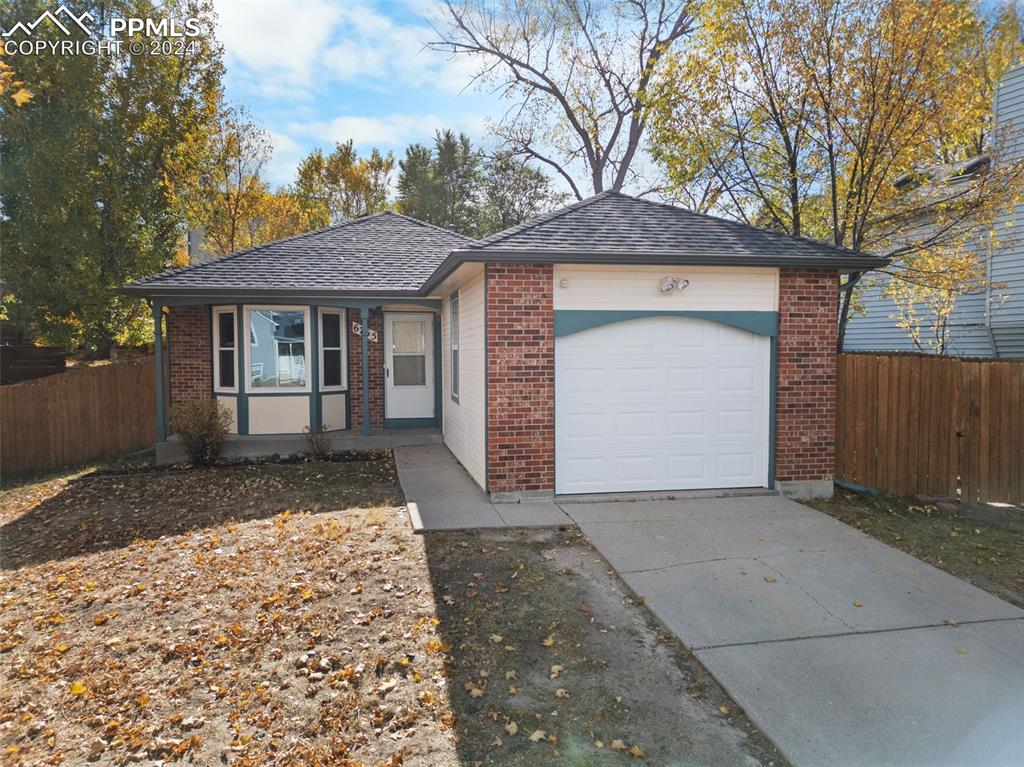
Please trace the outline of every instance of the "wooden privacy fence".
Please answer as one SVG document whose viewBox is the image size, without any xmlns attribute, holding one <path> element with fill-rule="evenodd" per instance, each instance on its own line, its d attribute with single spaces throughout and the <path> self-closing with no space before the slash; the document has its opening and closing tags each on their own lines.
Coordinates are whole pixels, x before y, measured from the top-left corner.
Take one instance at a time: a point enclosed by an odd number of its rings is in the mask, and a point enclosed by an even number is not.
<svg viewBox="0 0 1024 767">
<path fill-rule="evenodd" d="M 7 472 L 52 468 L 151 447 L 155 440 L 155 373 L 154 358 L 149 356 L 134 361 L 77 369 L 29 382 L 0 387 L 0 471 Z"/>
<path fill-rule="evenodd" d="M 948 358 L 925 355 L 848 353 L 839 355 L 836 478 L 900 495 L 924 494 L 957 497 L 966 502 L 1024 502 L 1024 360 L 1015 361 Z"/>
</svg>

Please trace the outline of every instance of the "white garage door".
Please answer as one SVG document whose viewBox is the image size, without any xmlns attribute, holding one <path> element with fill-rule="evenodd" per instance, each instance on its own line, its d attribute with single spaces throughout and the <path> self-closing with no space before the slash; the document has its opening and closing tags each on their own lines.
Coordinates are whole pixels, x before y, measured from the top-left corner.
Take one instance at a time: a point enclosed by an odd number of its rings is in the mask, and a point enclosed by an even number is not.
<svg viewBox="0 0 1024 767">
<path fill-rule="evenodd" d="M 654 317 L 601 326 L 556 339 L 556 492 L 562 494 L 716 488 L 767 486 L 770 339 L 718 323 L 682 317 Z"/>
</svg>

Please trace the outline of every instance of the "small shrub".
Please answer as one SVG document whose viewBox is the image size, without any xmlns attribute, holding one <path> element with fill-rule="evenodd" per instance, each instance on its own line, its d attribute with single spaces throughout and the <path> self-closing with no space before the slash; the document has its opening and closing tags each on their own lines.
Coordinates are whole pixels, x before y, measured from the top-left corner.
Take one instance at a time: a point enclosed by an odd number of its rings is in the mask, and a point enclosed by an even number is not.
<svg viewBox="0 0 1024 767">
<path fill-rule="evenodd" d="M 330 449 L 328 435 L 326 426 L 322 424 L 314 428 L 306 426 L 304 429 L 308 446 L 308 452 L 314 457 L 319 460 L 324 460 L 330 455 Z"/>
<path fill-rule="evenodd" d="M 213 399 L 196 399 L 173 406 L 171 413 L 173 430 L 179 437 L 192 463 L 199 466 L 205 466 L 213 464 L 219 455 L 230 428 L 232 416 L 230 411 Z"/>
</svg>

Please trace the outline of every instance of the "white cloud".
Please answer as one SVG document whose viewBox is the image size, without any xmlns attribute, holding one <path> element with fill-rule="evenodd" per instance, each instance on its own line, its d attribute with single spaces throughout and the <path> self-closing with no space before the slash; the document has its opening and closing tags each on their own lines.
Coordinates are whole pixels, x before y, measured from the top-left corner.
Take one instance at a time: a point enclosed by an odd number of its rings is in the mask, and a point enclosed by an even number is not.
<svg viewBox="0 0 1024 767">
<path fill-rule="evenodd" d="M 357 147 L 367 147 L 398 148 L 415 141 L 427 141 L 432 137 L 435 130 L 446 126 L 446 122 L 436 115 L 428 114 L 406 114 L 397 113 L 381 116 L 369 116 L 347 115 L 325 120 L 289 124 L 288 128 L 291 133 L 310 137 L 327 146 L 352 139 Z"/>
<path fill-rule="evenodd" d="M 269 133 L 273 149 L 273 156 L 266 169 L 265 176 L 273 186 L 293 183 L 296 169 L 300 161 L 307 153 L 301 145 L 290 136 L 284 133 L 270 131 Z"/>
<path fill-rule="evenodd" d="M 314 1 L 281 3 L 253 2 L 246 0 L 216 0 L 215 7 L 219 17 L 218 36 L 224 45 L 228 65 L 242 68 L 252 84 L 263 87 L 264 92 L 272 95 L 279 89 L 282 93 L 294 88 L 307 89 L 312 86 L 319 60 L 343 14 L 343 7 L 327 2 Z"/>
<path fill-rule="evenodd" d="M 333 3 L 316 0 L 284 3 L 262 2 L 255 0 L 214 0 L 219 19 L 218 36 L 224 44 L 229 65 L 242 68 L 247 83 L 263 95 L 278 96 L 296 88 L 308 92 L 331 81 L 385 89 L 396 84 L 418 86 L 431 85 L 449 92 L 458 92 L 468 84 L 477 65 L 465 57 L 453 58 L 425 47 L 437 36 L 423 14 L 417 24 L 397 21 L 366 3 Z M 415 18 L 413 9 L 409 9 L 408 15 Z"/>
</svg>

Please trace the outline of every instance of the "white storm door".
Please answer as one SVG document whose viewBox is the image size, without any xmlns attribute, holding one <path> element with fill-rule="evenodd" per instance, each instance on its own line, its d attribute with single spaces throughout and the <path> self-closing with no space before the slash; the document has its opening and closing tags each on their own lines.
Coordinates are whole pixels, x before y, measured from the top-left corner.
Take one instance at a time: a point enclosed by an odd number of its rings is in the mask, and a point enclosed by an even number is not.
<svg viewBox="0 0 1024 767">
<path fill-rule="evenodd" d="M 767 486 L 768 466 L 770 339 L 722 324 L 684 317 L 655 317 L 605 325 L 556 339 L 556 492 L 561 494 L 757 487 Z"/>
<path fill-rule="evenodd" d="M 426 313 L 385 313 L 384 318 L 385 369 L 385 419 L 395 419 L 433 418 L 435 414 L 433 315 Z"/>
</svg>

